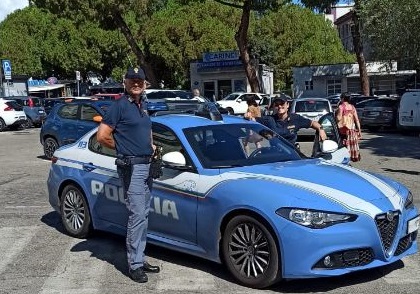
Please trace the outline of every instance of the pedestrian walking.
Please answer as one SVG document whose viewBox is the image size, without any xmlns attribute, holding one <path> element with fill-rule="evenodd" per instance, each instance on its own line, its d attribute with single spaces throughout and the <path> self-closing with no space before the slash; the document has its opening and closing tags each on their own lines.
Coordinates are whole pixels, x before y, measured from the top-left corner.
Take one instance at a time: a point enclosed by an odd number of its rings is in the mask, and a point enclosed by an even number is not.
<svg viewBox="0 0 420 294">
<path fill-rule="evenodd" d="M 141 97 L 146 87 L 145 72 L 140 68 L 130 68 L 125 75 L 125 87 L 128 94 L 115 101 L 108 109 L 98 129 L 97 141 L 106 147 L 116 149 L 117 157 L 116 163 L 118 174 L 122 182 L 126 204 L 128 211 L 127 233 L 126 237 L 127 255 L 130 278 L 139 283 L 143 283 L 149 281 L 146 272 L 156 273 L 160 271 L 160 267 L 150 265 L 145 258 L 145 252 L 148 223 L 148 216 L 150 209 L 152 179 L 149 174 L 150 163 L 154 152 L 155 147 L 152 140 L 151 121 L 143 106 Z"/>
<path fill-rule="evenodd" d="M 347 147 L 350 153 L 350 157 L 351 161 L 356 162 L 361 160 L 359 145 L 359 141 L 362 137 L 361 132 L 361 127 L 357 112 L 354 106 L 349 102 L 351 97 L 349 93 L 342 93 L 340 97 L 340 101 L 336 113 L 336 119 L 339 130 L 340 135 L 343 140 L 344 145 Z"/>
</svg>

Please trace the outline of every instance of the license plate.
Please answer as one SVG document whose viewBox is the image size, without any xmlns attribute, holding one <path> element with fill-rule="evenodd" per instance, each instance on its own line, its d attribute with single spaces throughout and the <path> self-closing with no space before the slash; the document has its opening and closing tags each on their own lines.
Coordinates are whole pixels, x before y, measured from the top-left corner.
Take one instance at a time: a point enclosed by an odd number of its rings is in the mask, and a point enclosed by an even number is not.
<svg viewBox="0 0 420 294">
<path fill-rule="evenodd" d="M 412 219 L 408 221 L 407 230 L 407 234 L 409 234 L 419 229 L 420 225 L 420 215 L 418 215 L 418 216 L 413 219 Z"/>
<path fill-rule="evenodd" d="M 406 122 L 413 122 L 413 117 L 409 116 L 402 116 L 401 119 L 401 121 Z"/>
</svg>

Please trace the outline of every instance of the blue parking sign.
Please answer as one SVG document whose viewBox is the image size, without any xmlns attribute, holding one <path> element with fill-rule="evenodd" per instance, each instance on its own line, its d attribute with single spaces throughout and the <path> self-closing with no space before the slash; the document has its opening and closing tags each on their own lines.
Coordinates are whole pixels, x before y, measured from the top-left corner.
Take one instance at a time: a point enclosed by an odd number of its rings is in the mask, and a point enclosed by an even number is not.
<svg viewBox="0 0 420 294">
<path fill-rule="evenodd" d="M 2 66 L 4 75 L 6 80 L 11 80 L 12 78 L 12 68 L 10 60 L 2 60 Z"/>
</svg>

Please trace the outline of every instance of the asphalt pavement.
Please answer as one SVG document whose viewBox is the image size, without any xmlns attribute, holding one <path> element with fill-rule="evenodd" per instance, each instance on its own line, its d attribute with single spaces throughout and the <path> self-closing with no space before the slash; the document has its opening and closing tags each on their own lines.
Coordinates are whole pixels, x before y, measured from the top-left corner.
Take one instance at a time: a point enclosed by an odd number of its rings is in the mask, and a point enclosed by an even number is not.
<svg viewBox="0 0 420 294">
<path fill-rule="evenodd" d="M 154 246 L 148 246 L 147 255 L 150 262 L 161 266 L 161 273 L 149 275 L 149 282 L 145 284 L 138 284 L 130 280 L 127 276 L 124 238 L 99 232 L 89 239 L 78 239 L 70 237 L 64 233 L 58 214 L 54 212 L 48 204 L 46 183 L 50 162 L 43 157 L 42 147 L 39 142 L 39 129 L 0 132 L 0 202 L 0 294 L 19 293 L 65 294 L 118 293 L 211 293 L 332 293 L 336 294 L 367 293 L 395 294 L 400 293 L 420 293 L 420 253 L 388 266 L 333 278 L 286 281 L 266 290 L 256 290 L 243 287 L 236 283 L 222 265 Z M 352 165 L 359 168 L 391 177 L 405 184 L 414 192 L 416 205 L 420 208 L 420 138 L 404 136 L 397 133 L 364 133 L 361 145 L 362 161 Z M 305 153 L 311 150 L 312 142 L 301 142 L 302 149 Z"/>
</svg>

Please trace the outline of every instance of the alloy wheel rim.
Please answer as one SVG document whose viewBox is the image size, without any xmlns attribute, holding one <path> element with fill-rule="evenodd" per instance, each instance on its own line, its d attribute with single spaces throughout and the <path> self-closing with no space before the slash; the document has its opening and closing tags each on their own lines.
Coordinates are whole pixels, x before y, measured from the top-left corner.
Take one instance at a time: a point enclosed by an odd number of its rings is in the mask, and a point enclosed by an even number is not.
<svg viewBox="0 0 420 294">
<path fill-rule="evenodd" d="M 244 223 L 237 226 L 230 236 L 229 245 L 229 257 L 234 266 L 241 275 L 250 278 L 258 278 L 266 272 L 270 262 L 270 250 L 268 241 L 263 231 L 259 227 L 252 223 Z"/>
<path fill-rule="evenodd" d="M 65 195 L 65 199 L 63 205 L 63 211 L 64 217 L 69 227 L 74 231 L 80 230 L 83 226 L 85 219 L 85 208 L 82 200 L 82 196 L 74 190 L 71 190 Z"/>
<path fill-rule="evenodd" d="M 55 150 L 56 149 L 55 144 L 54 142 L 48 140 L 46 143 L 46 145 L 45 149 L 48 157 L 52 157 Z"/>
</svg>

